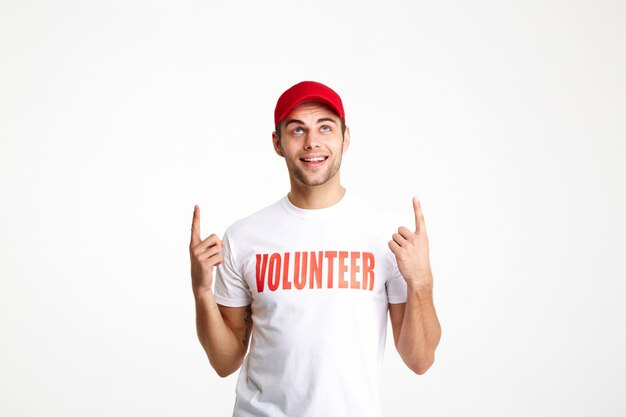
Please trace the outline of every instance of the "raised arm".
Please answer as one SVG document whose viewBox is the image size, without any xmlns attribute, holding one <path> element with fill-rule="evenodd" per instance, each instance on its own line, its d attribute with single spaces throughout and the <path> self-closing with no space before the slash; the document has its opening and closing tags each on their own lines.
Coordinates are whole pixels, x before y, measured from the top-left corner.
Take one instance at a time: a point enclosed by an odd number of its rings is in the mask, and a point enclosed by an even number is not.
<svg viewBox="0 0 626 417">
<path fill-rule="evenodd" d="M 424 218 L 419 201 L 415 197 L 413 203 L 416 227 L 415 233 L 404 227 L 400 227 L 389 243 L 389 247 L 395 255 L 399 269 L 407 284 L 407 303 L 389 305 L 389 312 L 393 330 L 395 345 L 401 357 L 407 366 L 417 374 L 424 374 L 434 362 L 435 352 L 441 338 L 441 327 L 434 306 L 432 293 L 433 279 L 429 259 L 429 250 Z"/>
<path fill-rule="evenodd" d="M 252 328 L 251 309 L 249 305 L 244 307 L 226 307 L 217 304 L 212 291 L 213 275 L 213 270 L 215 266 L 220 264 L 223 260 L 221 252 L 224 243 L 214 234 L 203 240 L 200 236 L 200 208 L 195 205 L 191 231 L 190 252 L 192 285 L 196 307 L 196 325 L 198 338 L 206 353 L 210 363 L 220 377 L 225 377 L 235 372 L 240 367 L 248 349 L 249 337 Z"/>
</svg>

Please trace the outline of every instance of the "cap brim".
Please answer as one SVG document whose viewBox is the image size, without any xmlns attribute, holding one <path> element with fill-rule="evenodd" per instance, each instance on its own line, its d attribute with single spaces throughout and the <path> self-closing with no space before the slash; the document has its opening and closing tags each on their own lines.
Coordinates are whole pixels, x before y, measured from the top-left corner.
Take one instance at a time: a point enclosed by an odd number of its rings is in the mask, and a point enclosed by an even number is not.
<svg viewBox="0 0 626 417">
<path fill-rule="evenodd" d="M 283 112 L 278 119 L 278 124 L 284 120 L 293 110 L 297 106 L 306 102 L 312 102 L 310 101 L 320 102 L 326 105 L 332 109 L 334 113 L 341 118 L 341 113 L 337 107 L 325 97 L 317 95 L 305 95 L 307 96 L 300 97 L 297 101 L 292 104 Z"/>
</svg>

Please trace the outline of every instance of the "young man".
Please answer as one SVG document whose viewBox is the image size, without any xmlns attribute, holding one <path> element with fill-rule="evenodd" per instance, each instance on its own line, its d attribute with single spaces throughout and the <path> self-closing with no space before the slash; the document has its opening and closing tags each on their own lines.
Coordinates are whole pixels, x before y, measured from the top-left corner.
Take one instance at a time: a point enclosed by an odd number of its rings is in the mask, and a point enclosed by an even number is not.
<svg viewBox="0 0 626 417">
<path fill-rule="evenodd" d="M 395 234 L 388 215 L 370 210 L 340 184 L 341 161 L 351 142 L 341 98 L 332 89 L 319 83 L 306 81 L 293 86 L 281 95 L 275 109 L 275 132 L 271 135 L 275 152 L 285 159 L 291 183 L 291 191 L 276 203 L 229 226 L 222 241 L 214 234 L 203 240 L 200 233 L 200 209 L 194 208 L 190 248 L 192 284 L 196 302 L 197 332 L 211 364 L 222 378 L 241 368 L 237 383 L 234 417 L 288 417 L 381 416 L 378 387 L 386 335 L 387 311 L 391 320 L 396 348 L 407 367 L 421 375 L 431 366 L 440 337 L 440 327 L 432 299 L 432 281 L 425 224 L 418 199 L 414 199 L 415 231 L 400 227 Z M 214 284 L 213 266 L 218 266 Z M 246 355 L 251 337 L 250 352 Z"/>
</svg>

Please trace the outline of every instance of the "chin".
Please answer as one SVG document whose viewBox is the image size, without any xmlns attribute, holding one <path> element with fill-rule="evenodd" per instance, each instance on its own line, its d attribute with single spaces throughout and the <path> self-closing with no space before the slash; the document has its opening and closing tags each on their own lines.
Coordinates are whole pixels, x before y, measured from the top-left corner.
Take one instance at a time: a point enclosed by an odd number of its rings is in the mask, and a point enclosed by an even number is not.
<svg viewBox="0 0 626 417">
<path fill-rule="evenodd" d="M 339 169 L 332 171 L 320 172 L 313 176 L 312 175 L 308 175 L 302 171 L 296 169 L 291 173 L 292 177 L 296 179 L 299 183 L 305 186 L 317 186 L 324 185 L 335 177 L 339 171 Z"/>
</svg>

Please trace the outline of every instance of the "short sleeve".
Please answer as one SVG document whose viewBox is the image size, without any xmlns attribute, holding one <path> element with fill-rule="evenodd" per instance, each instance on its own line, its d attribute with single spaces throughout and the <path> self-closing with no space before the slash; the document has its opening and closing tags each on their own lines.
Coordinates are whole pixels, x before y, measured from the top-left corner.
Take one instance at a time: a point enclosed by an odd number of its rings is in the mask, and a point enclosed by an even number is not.
<svg viewBox="0 0 626 417">
<path fill-rule="evenodd" d="M 242 307 L 251 304 L 252 298 L 251 292 L 235 260 L 236 258 L 227 231 L 223 237 L 224 248 L 222 249 L 223 261 L 216 269 L 217 271 L 215 281 L 214 296 L 218 304 L 231 307 Z"/>
<path fill-rule="evenodd" d="M 406 282 L 404 278 L 401 274 L 398 268 L 394 256 L 393 263 L 393 269 L 391 274 L 386 282 L 386 289 L 388 301 L 391 305 L 392 304 L 406 303 L 407 293 L 407 287 Z"/>
</svg>

